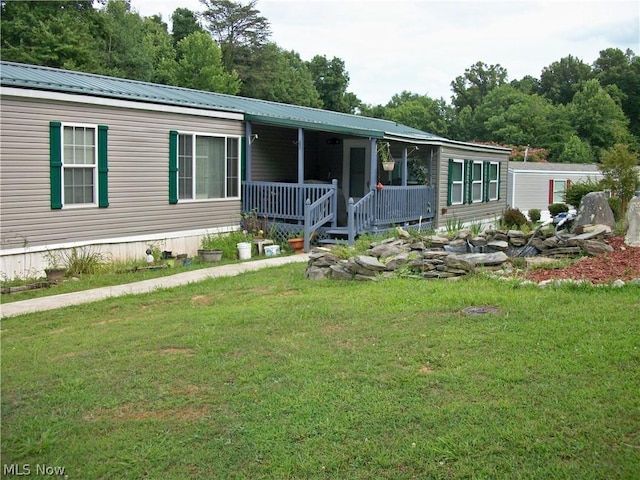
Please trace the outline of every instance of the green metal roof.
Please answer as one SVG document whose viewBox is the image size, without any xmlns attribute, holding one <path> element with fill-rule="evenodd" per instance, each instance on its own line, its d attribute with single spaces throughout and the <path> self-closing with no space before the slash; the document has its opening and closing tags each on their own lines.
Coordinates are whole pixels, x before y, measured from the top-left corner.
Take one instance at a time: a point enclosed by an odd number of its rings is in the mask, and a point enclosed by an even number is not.
<svg viewBox="0 0 640 480">
<path fill-rule="evenodd" d="M 311 108 L 242 97 L 124 79 L 92 74 L 10 62 L 0 62 L 0 82 L 3 86 L 96 96 L 116 99 L 181 106 L 199 109 L 224 111 L 243 114 L 247 120 L 266 124 L 328 132 L 340 134 L 378 138 L 391 137 L 419 142 L 447 139 L 390 121 Z"/>
</svg>

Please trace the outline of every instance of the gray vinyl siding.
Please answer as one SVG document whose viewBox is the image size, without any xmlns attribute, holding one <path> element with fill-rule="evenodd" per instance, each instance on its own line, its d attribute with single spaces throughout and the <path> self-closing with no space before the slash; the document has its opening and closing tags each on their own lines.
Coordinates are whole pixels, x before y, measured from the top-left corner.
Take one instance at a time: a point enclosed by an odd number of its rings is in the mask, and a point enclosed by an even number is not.
<svg viewBox="0 0 640 480">
<path fill-rule="evenodd" d="M 507 190 L 508 152 L 502 153 L 496 152 L 463 150 L 450 146 L 442 146 L 439 153 L 437 179 L 437 226 L 442 227 L 446 226 L 447 219 L 458 219 L 465 223 L 476 222 L 488 222 L 499 218 L 507 205 Z M 459 205 L 447 205 L 448 195 L 448 165 L 449 159 L 499 162 L 500 166 L 499 177 L 499 199 L 494 201 Z"/>
<path fill-rule="evenodd" d="M 252 181 L 259 181 L 282 182 L 295 183 L 298 179 L 298 130 L 294 128 L 283 128 L 257 124 L 252 124 L 252 133 L 257 134 L 258 138 L 252 145 Z M 331 167 L 323 168 L 318 161 L 318 151 L 322 148 L 320 155 L 325 161 L 326 159 L 322 152 L 326 150 L 318 137 L 322 136 L 316 132 L 305 131 L 304 139 L 305 179 L 316 179 L 326 169 L 326 176 Z M 340 145 L 340 155 L 342 146 Z"/>
<path fill-rule="evenodd" d="M 168 200 L 169 130 L 241 136 L 244 132 L 243 123 L 238 121 L 163 112 L 138 110 L 36 99 L 2 97 L 1 138 L 0 214 L 2 219 L 1 244 L 3 249 L 21 247 L 97 240 L 232 226 L 239 224 L 240 200 L 221 200 L 170 205 Z M 49 154 L 49 125 L 50 121 L 103 125 L 108 125 L 109 208 L 70 208 L 51 210 L 50 203 Z"/>
</svg>

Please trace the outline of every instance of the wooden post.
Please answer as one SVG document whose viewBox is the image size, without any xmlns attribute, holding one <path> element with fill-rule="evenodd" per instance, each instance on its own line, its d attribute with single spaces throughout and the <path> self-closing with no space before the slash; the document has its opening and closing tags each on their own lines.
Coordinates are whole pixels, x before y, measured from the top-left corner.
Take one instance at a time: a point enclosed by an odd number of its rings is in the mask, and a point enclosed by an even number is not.
<svg viewBox="0 0 640 480">
<path fill-rule="evenodd" d="M 354 204 L 354 200 L 350 197 L 348 201 L 348 243 L 351 247 L 355 242 L 355 223 Z"/>
</svg>

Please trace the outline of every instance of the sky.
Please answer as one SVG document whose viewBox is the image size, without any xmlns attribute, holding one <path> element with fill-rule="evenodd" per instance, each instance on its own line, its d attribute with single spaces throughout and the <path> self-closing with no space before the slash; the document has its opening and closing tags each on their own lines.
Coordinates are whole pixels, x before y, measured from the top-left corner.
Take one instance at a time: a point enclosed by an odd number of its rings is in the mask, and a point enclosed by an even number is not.
<svg viewBox="0 0 640 480">
<path fill-rule="evenodd" d="M 341 58 L 350 77 L 349 90 L 367 105 L 385 105 L 394 95 L 407 91 L 451 102 L 451 82 L 477 62 L 493 65 L 499 64 L 507 70 L 509 82 L 528 75 L 538 78 L 544 68 L 570 55 L 590 65 L 598 58 L 600 51 L 609 48 L 629 49 L 640 56 L 640 2 L 636 0 L 537 0 L 448 0 L 258 0 L 256 8 L 270 23 L 272 41 L 282 48 L 298 52 L 303 60 L 309 61 L 316 55 Z M 158 14 L 170 25 L 171 13 L 180 6 L 201 13 L 205 8 L 199 0 L 131 0 L 131 8 L 143 16 Z M 235 0 L 246 5 L 247 0 Z"/>
</svg>

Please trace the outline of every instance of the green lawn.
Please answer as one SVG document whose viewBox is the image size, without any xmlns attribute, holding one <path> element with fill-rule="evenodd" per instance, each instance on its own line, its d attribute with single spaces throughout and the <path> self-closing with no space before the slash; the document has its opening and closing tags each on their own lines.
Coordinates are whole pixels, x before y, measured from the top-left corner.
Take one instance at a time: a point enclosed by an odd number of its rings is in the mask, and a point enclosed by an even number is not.
<svg viewBox="0 0 640 480">
<path fill-rule="evenodd" d="M 29 466 L 33 476 L 38 466 L 63 467 L 69 479 L 437 479 L 633 479 L 640 470 L 640 287 L 629 285 L 618 289 L 569 285 L 542 289 L 473 276 L 460 282 L 389 279 L 374 283 L 311 282 L 303 279 L 304 264 L 294 264 L 157 292 L 2 320 L 2 478 L 23 478 L 7 474 L 12 466 Z M 497 306 L 497 314 L 467 315 L 461 309 L 471 306 Z"/>
</svg>

